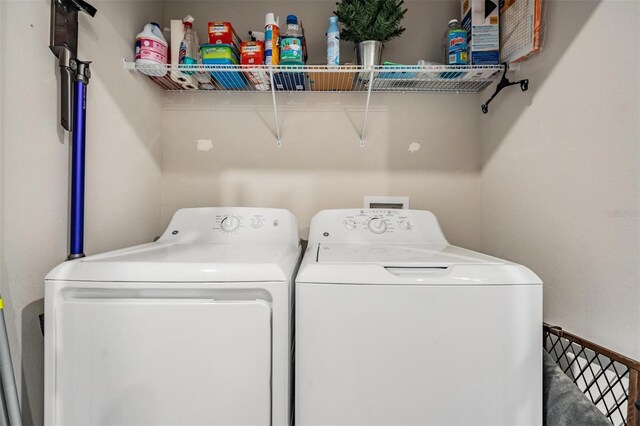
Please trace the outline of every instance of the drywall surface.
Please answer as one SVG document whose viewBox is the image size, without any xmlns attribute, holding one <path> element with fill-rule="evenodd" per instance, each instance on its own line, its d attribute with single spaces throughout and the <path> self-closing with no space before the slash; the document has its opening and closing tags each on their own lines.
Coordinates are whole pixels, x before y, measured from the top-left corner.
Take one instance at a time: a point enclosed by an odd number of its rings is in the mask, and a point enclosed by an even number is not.
<svg viewBox="0 0 640 426">
<path fill-rule="evenodd" d="M 546 46 L 541 55 L 524 64 L 518 76 L 530 78 L 530 91 L 524 94 L 517 88 L 510 88 L 497 98 L 483 124 L 482 215 L 481 239 L 483 251 L 530 266 L 544 281 L 544 320 L 640 360 L 639 183 L 640 93 L 638 76 L 640 67 L 637 46 L 640 35 L 640 4 L 636 1 L 622 2 L 614 1 L 596 2 L 549 2 Z M 625 28 L 624 38 L 614 28 Z"/>
<path fill-rule="evenodd" d="M 173 213 L 180 207 L 221 205 L 257 206 L 289 208 L 298 218 L 302 237 L 306 238 L 311 217 L 321 209 L 362 207 L 365 195 L 409 196 L 411 208 L 431 210 L 438 216 L 449 240 L 456 244 L 472 248 L 479 248 L 479 176 L 478 111 L 476 95 L 373 94 L 363 149 L 359 145 L 364 116 L 366 94 L 304 93 L 276 95 L 283 147 L 276 147 L 275 125 L 271 95 L 267 93 L 239 94 L 212 93 L 168 95 L 163 118 L 163 223 L 167 223 Z M 309 64 L 326 64 L 326 43 L 324 35 L 335 2 L 294 2 L 263 2 L 259 1 L 217 2 L 214 7 L 206 2 L 170 2 L 165 3 L 165 25 L 172 19 L 180 19 L 188 13 L 194 15 L 201 40 L 205 37 L 207 21 L 229 20 L 241 35 L 264 26 L 264 13 L 274 11 L 283 20 L 291 12 L 303 19 L 309 47 Z M 449 19 L 459 14 L 459 1 L 408 2 L 405 35 L 387 45 L 382 59 L 410 64 L 422 59 L 438 60 L 440 53 L 440 40 Z M 353 43 L 342 41 L 342 62 L 353 60 Z"/>
<path fill-rule="evenodd" d="M 68 142 L 58 123 L 58 63 L 48 49 L 51 0 L 1 0 L 0 4 L 1 112 L 0 132 L 1 228 L 0 288 L 4 300 L 7 324 L 25 424 L 43 424 L 43 342 L 38 316 L 43 310 L 43 281 L 46 273 L 67 256 Z M 161 10 L 157 3 L 141 2 L 90 1 L 99 11 L 94 19 L 81 18 L 80 31 L 81 58 L 93 61 L 88 100 L 87 154 L 86 241 L 85 250 L 87 254 L 128 245 L 150 241 L 159 229 L 161 141 L 159 123 L 162 114 L 154 92 L 149 90 L 132 75 L 122 69 L 121 58 L 131 55 L 132 41 L 137 29 L 150 19 L 149 10 Z"/>
<path fill-rule="evenodd" d="M 412 208 L 432 210 L 440 219 L 446 236 L 456 244 L 478 248 L 479 204 L 478 146 L 471 126 L 451 127 L 449 118 L 453 113 L 472 117 L 473 102 L 436 97 L 437 103 L 429 104 L 419 96 L 378 96 L 371 112 L 363 149 L 359 145 L 359 132 L 363 117 L 362 105 L 364 94 L 338 97 L 332 94 L 279 95 L 283 147 L 277 148 L 273 129 L 273 115 L 269 95 L 223 95 L 216 98 L 220 108 L 211 107 L 212 95 L 203 94 L 198 96 L 181 95 L 179 101 L 193 100 L 190 110 L 165 110 L 163 122 L 164 153 L 163 180 L 163 221 L 167 222 L 177 208 L 189 206 L 233 205 L 289 208 L 298 218 L 302 237 L 306 238 L 311 215 L 322 209 L 362 207 L 364 195 L 384 195 L 409 196 Z"/>
</svg>

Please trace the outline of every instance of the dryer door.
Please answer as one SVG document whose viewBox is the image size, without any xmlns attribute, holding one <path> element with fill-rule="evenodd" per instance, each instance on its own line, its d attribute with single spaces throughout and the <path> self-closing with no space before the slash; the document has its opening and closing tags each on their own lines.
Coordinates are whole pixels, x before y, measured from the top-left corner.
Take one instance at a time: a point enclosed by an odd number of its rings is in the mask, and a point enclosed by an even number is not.
<svg viewBox="0 0 640 426">
<path fill-rule="evenodd" d="M 146 425 L 206 424 L 211 425 L 266 425 L 270 423 L 271 331 L 271 305 L 255 296 L 240 300 L 227 296 L 220 301 L 212 289 L 186 298 L 165 290 L 137 292 L 112 290 L 108 293 L 84 289 L 67 292 L 57 305 L 53 333 L 55 341 L 55 424 Z"/>
</svg>

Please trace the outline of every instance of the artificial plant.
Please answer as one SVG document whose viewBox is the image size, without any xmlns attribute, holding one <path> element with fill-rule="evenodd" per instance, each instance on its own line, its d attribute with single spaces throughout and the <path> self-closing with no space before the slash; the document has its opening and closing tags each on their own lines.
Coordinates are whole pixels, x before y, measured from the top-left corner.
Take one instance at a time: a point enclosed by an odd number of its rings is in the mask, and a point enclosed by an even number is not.
<svg viewBox="0 0 640 426">
<path fill-rule="evenodd" d="M 342 40 L 352 41 L 357 44 L 363 41 L 374 40 L 385 43 L 401 35 L 406 30 L 400 24 L 408 9 L 403 8 L 404 0 L 342 0 L 336 4 L 338 9 L 334 12 L 342 26 L 340 35 Z"/>
</svg>

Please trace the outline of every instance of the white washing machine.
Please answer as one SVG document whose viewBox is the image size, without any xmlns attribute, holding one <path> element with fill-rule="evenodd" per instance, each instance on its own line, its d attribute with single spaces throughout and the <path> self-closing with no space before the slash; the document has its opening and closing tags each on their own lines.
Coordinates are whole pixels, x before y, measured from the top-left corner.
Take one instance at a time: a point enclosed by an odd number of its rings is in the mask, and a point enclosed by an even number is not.
<svg viewBox="0 0 640 426">
<path fill-rule="evenodd" d="M 331 210 L 318 213 L 312 220 L 308 246 L 296 280 L 296 328 L 295 413 L 296 425 L 542 425 L 542 283 L 536 275 L 524 266 L 449 245 L 432 213 L 425 211 L 399 210 Z"/>
<path fill-rule="evenodd" d="M 297 221 L 287 210 L 247 208 L 195 208 L 179 210 L 160 239 L 156 242 L 63 263 L 49 273 L 45 283 L 45 423 L 49 425 L 203 425 L 288 425 L 290 420 L 290 392 L 292 336 L 291 314 L 293 281 L 300 256 Z"/>
</svg>

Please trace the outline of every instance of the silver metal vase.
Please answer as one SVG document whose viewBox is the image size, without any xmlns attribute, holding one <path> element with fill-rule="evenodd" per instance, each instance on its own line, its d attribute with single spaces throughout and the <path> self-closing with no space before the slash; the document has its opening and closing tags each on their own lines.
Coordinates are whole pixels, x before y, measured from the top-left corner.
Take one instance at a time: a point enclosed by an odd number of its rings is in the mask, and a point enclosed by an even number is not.
<svg viewBox="0 0 640 426">
<path fill-rule="evenodd" d="M 356 55 L 356 61 L 358 65 L 362 65 L 367 67 L 381 64 L 381 58 L 383 46 L 381 41 L 369 40 L 367 41 L 363 41 L 355 45 Z"/>
</svg>

